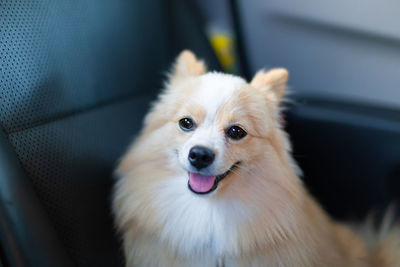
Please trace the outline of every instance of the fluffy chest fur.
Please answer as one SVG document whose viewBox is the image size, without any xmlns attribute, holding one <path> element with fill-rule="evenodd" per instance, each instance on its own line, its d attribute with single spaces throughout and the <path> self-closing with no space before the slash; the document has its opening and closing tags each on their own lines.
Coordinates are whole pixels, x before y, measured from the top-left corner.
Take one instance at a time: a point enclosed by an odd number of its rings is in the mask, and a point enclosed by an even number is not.
<svg viewBox="0 0 400 267">
<path fill-rule="evenodd" d="M 160 242 L 168 246 L 172 253 L 177 253 L 184 257 L 189 257 L 192 255 L 205 255 L 217 257 L 218 255 L 231 254 L 237 254 L 240 249 L 240 228 L 249 223 L 248 221 L 255 217 L 254 214 L 256 211 L 230 200 L 203 199 L 196 196 L 189 192 L 185 184 L 187 180 L 187 176 L 181 177 L 178 176 L 158 185 L 160 191 L 153 193 L 153 205 L 152 209 L 156 211 L 154 215 L 155 224 L 142 223 L 145 231 L 150 234 L 156 234 Z M 138 221 L 141 217 L 142 210 L 137 210 Z M 144 202 L 142 206 L 147 206 Z"/>
</svg>

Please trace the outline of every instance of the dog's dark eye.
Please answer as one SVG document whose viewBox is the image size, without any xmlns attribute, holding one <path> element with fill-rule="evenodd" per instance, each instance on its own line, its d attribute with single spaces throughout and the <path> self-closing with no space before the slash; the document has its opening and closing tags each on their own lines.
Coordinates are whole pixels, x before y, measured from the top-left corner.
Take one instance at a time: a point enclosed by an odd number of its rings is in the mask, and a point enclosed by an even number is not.
<svg viewBox="0 0 400 267">
<path fill-rule="evenodd" d="M 179 125 L 182 130 L 187 131 L 193 130 L 195 125 L 194 124 L 193 120 L 189 118 L 181 118 L 183 119 L 179 120 Z"/>
<path fill-rule="evenodd" d="M 243 138 L 247 135 L 247 132 L 245 130 L 238 126 L 233 126 L 228 129 L 227 128 L 226 134 L 228 137 L 234 140 L 239 140 Z"/>
</svg>

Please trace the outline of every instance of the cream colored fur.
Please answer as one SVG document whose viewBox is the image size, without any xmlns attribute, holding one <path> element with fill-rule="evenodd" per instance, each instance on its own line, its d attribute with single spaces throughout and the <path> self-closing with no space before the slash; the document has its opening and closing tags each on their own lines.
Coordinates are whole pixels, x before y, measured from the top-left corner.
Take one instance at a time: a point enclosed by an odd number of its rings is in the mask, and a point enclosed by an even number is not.
<svg viewBox="0 0 400 267">
<path fill-rule="evenodd" d="M 307 192 L 298 176 L 299 170 L 290 154 L 290 145 L 286 134 L 279 125 L 279 105 L 284 95 L 288 74 L 283 68 L 259 72 L 249 84 L 241 78 L 219 73 L 206 73 L 205 65 L 189 51 L 185 51 L 178 57 L 165 89 L 146 118 L 142 132 L 122 159 L 117 170 L 118 180 L 115 187 L 113 205 L 118 230 L 122 235 L 127 266 L 216 266 L 221 259 L 225 266 L 377 266 L 399 266 L 399 234 L 386 235 L 372 252 L 362 239 L 348 228 L 330 219 L 319 205 Z M 235 162 L 240 161 L 240 166 L 222 180 L 215 191 L 207 195 L 196 195 L 187 188 L 188 177 L 187 149 L 198 143 L 212 147 L 217 153 L 214 169 L 217 174 L 224 172 Z M 241 141 L 231 141 L 226 138 L 224 129 L 232 124 L 240 124 L 249 134 Z M 197 129 L 191 132 L 184 132 L 178 126 L 178 121 L 184 116 L 191 116 L 196 121 Z"/>
</svg>

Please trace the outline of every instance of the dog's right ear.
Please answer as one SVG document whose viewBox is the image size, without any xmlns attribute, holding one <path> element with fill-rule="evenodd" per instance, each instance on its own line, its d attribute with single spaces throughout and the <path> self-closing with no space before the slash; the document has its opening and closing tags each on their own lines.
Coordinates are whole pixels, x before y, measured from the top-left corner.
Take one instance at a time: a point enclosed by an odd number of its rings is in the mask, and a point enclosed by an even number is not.
<svg viewBox="0 0 400 267">
<path fill-rule="evenodd" d="M 177 58 L 173 67 L 172 76 L 176 77 L 195 76 L 203 74 L 206 72 L 206 67 L 203 61 L 197 59 L 194 53 L 188 50 L 185 50 L 181 52 Z"/>
</svg>

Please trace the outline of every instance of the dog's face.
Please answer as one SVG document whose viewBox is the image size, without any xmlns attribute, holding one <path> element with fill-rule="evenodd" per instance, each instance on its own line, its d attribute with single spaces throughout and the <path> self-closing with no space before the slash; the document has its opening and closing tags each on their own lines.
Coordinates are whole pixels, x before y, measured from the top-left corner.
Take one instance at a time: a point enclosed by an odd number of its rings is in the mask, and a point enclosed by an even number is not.
<svg viewBox="0 0 400 267">
<path fill-rule="evenodd" d="M 226 75 L 210 73 L 194 78 L 195 85 L 191 88 L 192 92 L 187 95 L 187 99 L 176 113 L 174 120 L 176 124 L 176 151 L 181 167 L 188 172 L 189 179 L 188 188 L 198 194 L 206 194 L 216 189 L 219 182 L 233 172 L 241 163 L 245 154 L 239 152 L 249 141 L 254 133 L 253 128 L 249 120 L 239 96 L 239 92 L 246 83 L 241 79 Z"/>
<path fill-rule="evenodd" d="M 277 124 L 278 106 L 285 88 L 288 75 L 285 69 L 275 69 L 268 72 L 259 72 L 254 78 L 250 84 L 241 78 L 230 75 L 217 73 L 206 73 L 203 63 L 197 60 L 191 52 L 185 51 L 178 58 L 166 92 L 161 99 L 161 105 L 155 109 L 153 116 L 147 120 L 151 124 L 151 118 L 159 117 L 152 123 L 160 123 L 162 116 L 169 126 L 169 130 L 165 131 L 165 138 L 169 144 L 171 160 L 187 174 L 187 185 L 189 190 L 196 194 L 206 195 L 218 189 L 229 185 L 229 181 L 240 175 L 251 171 L 251 166 L 271 148 L 267 147 L 273 142 L 273 134 Z"/>
</svg>

